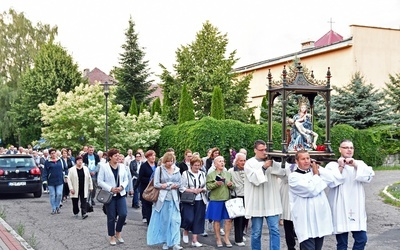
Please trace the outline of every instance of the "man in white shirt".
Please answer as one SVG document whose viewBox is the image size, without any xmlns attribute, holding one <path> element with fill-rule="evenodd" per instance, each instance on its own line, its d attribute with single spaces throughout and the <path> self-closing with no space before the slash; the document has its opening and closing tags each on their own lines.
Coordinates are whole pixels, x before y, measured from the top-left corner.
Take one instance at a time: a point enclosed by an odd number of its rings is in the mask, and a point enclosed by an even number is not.
<svg viewBox="0 0 400 250">
<path fill-rule="evenodd" d="M 289 175 L 289 197 L 292 219 L 296 234 L 300 245 L 300 249 L 306 249 L 321 250 L 323 244 L 324 236 L 331 235 L 333 231 L 333 227 L 330 206 L 324 190 L 327 186 L 327 182 L 333 178 L 330 177 L 330 172 L 319 166 L 314 162 L 312 164 L 309 154 L 306 150 L 301 150 L 296 152 L 295 160 L 296 158 L 297 169 Z"/>
<path fill-rule="evenodd" d="M 337 250 L 347 249 L 348 241 L 348 232 L 351 232 L 354 239 L 353 249 L 364 249 L 367 242 L 367 216 L 365 206 L 365 193 L 363 184 L 371 182 L 374 175 L 373 169 L 362 161 L 353 159 L 354 147 L 352 141 L 345 139 L 340 144 L 339 151 L 341 155 L 337 162 L 331 162 L 327 164 L 326 169 L 331 171 L 334 177 L 334 182 L 329 185 L 328 199 L 332 210 L 333 223 L 337 241 Z"/>
<path fill-rule="evenodd" d="M 129 167 L 131 161 L 134 160 L 133 151 L 132 149 L 128 149 L 127 154 L 128 155 L 124 158 L 124 162 L 123 162 L 125 166 Z"/>
<path fill-rule="evenodd" d="M 263 223 L 264 218 L 266 218 L 269 230 L 270 242 L 270 249 L 276 250 L 280 250 L 279 216 L 282 212 L 281 198 L 279 191 L 279 184 L 276 177 L 285 175 L 285 170 L 281 168 L 281 164 L 277 163 L 273 164 L 272 160 L 266 159 L 266 143 L 261 140 L 257 140 L 254 144 L 254 150 L 255 156 L 246 161 L 244 168 L 245 175 L 244 186 L 245 212 L 245 218 L 251 218 L 252 223 L 251 244 L 251 249 L 261 249 L 261 239 Z"/>
</svg>

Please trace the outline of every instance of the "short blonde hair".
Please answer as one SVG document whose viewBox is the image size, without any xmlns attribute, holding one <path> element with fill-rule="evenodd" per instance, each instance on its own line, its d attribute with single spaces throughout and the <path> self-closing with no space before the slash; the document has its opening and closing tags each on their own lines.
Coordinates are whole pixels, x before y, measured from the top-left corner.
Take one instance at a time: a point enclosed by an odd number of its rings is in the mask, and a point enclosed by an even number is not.
<svg viewBox="0 0 400 250">
<path fill-rule="evenodd" d="M 162 160 L 162 164 L 164 164 L 169 161 L 175 162 L 175 157 L 173 152 L 167 152 L 163 155 Z"/>
</svg>

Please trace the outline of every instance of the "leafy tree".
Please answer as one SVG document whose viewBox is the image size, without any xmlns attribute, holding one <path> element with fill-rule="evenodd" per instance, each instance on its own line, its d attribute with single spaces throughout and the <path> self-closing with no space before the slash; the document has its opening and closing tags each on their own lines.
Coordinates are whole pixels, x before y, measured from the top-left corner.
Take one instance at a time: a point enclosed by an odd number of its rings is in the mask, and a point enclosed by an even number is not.
<svg viewBox="0 0 400 250">
<path fill-rule="evenodd" d="M 20 101 L 13 106 L 11 110 L 17 119 L 15 124 L 18 128 L 21 136 L 21 143 L 25 145 L 40 138 L 42 124 L 41 119 L 41 114 L 38 105 L 40 103 L 45 103 L 52 106 L 57 97 L 57 89 L 64 91 L 69 91 L 82 82 L 82 76 L 78 69 L 78 65 L 74 63 L 72 57 L 67 54 L 66 50 L 59 45 L 47 44 L 40 51 L 34 61 L 34 68 L 27 71 L 22 78 L 21 84 L 22 88 L 21 92 Z"/>
<path fill-rule="evenodd" d="M 181 124 L 187 121 L 190 121 L 195 119 L 194 109 L 194 105 L 192 100 L 190 96 L 187 91 L 187 87 L 186 84 L 183 84 L 183 88 L 182 89 L 180 102 L 179 107 L 179 118 L 178 123 Z"/>
<path fill-rule="evenodd" d="M 129 114 L 134 115 L 138 115 L 138 109 L 136 100 L 134 96 L 133 95 L 131 102 L 131 104 L 129 110 Z"/>
<path fill-rule="evenodd" d="M 219 86 L 215 86 L 212 94 L 211 111 L 211 117 L 216 118 L 214 119 L 220 120 L 225 119 L 224 100 L 221 89 Z"/>
<path fill-rule="evenodd" d="M 68 93 L 57 91 L 58 96 L 53 106 L 43 103 L 39 105 L 45 127 L 42 128 L 42 135 L 53 146 L 57 148 L 69 146 L 75 150 L 81 149 L 83 145 L 93 145 L 97 148 L 105 149 L 105 111 L 104 94 L 101 86 L 95 85 L 87 85 L 81 84 Z M 159 139 L 162 122 L 160 116 L 156 114 L 152 116 L 146 111 L 137 116 L 129 114 L 125 115 L 121 110 L 123 105 L 116 105 L 109 101 L 108 106 L 108 122 L 109 148 L 114 147 L 118 148 L 122 151 L 126 151 L 129 148 L 147 148 L 151 146 Z M 114 91 L 110 91 L 110 100 L 115 97 Z"/>
<path fill-rule="evenodd" d="M 398 113 L 400 112 L 400 101 L 399 103 L 400 97 L 400 74 L 397 74 L 393 76 L 389 74 L 389 78 L 390 82 L 385 84 L 387 88 L 388 89 L 384 89 L 384 93 L 385 93 L 388 104 L 394 107 L 394 111 Z"/>
<path fill-rule="evenodd" d="M 362 129 L 381 124 L 391 124 L 394 118 L 390 116 L 391 109 L 384 103 L 384 93 L 374 89 L 372 84 L 365 84 L 363 76 L 357 71 L 353 76 L 350 83 L 346 86 L 341 88 L 334 86 L 333 88 L 338 94 L 332 97 L 332 115 L 331 120 L 332 124 L 347 124 L 355 128 Z"/>
<path fill-rule="evenodd" d="M 163 71 L 162 75 L 164 99 L 169 99 L 171 111 L 168 115 L 169 119 L 174 120 L 172 116 L 178 112 L 180 98 L 180 94 L 183 84 L 186 83 L 189 95 L 191 96 L 194 104 L 196 117 L 201 118 L 205 116 L 209 116 L 211 112 L 211 97 L 214 86 L 219 86 L 224 94 L 224 98 L 226 118 L 248 122 L 252 109 L 247 108 L 246 100 L 252 75 L 250 74 L 243 77 L 238 77 L 238 74 L 233 72 L 233 67 L 237 60 L 235 51 L 228 54 L 227 51 L 228 40 L 226 34 L 221 34 L 216 27 L 213 26 L 207 21 L 203 26 L 202 30 L 197 33 L 195 41 L 185 46 L 181 46 L 176 53 L 176 57 L 177 63 L 173 65 L 175 73 L 168 72 L 166 68 L 162 65 Z"/>
<path fill-rule="evenodd" d="M 46 44 L 53 41 L 57 33 L 57 26 L 51 27 L 46 24 L 38 23 L 34 25 L 25 17 L 23 13 L 19 13 L 12 9 L 7 12 L 0 13 L 0 69 L 0 126 L 1 136 L 5 142 L 15 144 L 18 137 L 15 124 L 16 118 L 12 116 L 11 109 L 19 100 L 21 86 L 20 81 L 21 75 L 33 66 L 33 60 L 40 49 Z"/>
<path fill-rule="evenodd" d="M 147 80 L 150 75 L 148 65 L 148 61 L 144 60 L 145 53 L 143 47 L 139 47 L 138 36 L 135 32 L 135 24 L 131 17 L 129 23 L 129 27 L 125 33 L 126 39 L 125 44 L 122 45 L 123 53 L 121 54 L 120 63 L 121 67 L 115 67 L 113 71 L 118 84 L 116 88 L 115 103 L 123 105 L 123 110 L 126 114 L 129 109 L 133 95 L 135 98 L 137 103 L 144 103 L 148 104 L 150 101 L 149 95 L 155 90 L 150 88 L 151 84 L 154 80 Z"/>
<path fill-rule="evenodd" d="M 158 96 L 153 102 L 151 108 L 151 115 L 155 115 L 153 114 L 158 113 L 160 116 L 162 112 L 162 111 L 160 98 Z"/>
</svg>

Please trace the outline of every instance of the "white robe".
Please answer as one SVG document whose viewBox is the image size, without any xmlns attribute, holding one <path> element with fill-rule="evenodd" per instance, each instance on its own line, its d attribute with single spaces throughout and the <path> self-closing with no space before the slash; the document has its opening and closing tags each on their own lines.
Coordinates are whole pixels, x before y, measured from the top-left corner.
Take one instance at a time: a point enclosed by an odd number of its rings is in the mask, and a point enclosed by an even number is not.
<svg viewBox="0 0 400 250">
<path fill-rule="evenodd" d="M 372 168 L 368 166 L 362 161 L 356 159 L 357 170 L 351 166 L 345 165 L 341 174 L 339 170 L 337 162 L 331 162 L 327 164 L 326 169 L 332 172 L 335 180 L 327 186 L 329 186 L 328 199 L 331 207 L 335 234 L 340 233 L 354 231 L 367 231 L 367 216 L 365 206 L 365 193 L 363 183 L 369 183 L 375 174 Z"/>
<path fill-rule="evenodd" d="M 244 186 L 245 212 L 245 218 L 258 217 L 262 217 L 278 215 L 282 214 L 282 207 L 277 176 L 282 176 L 285 174 L 285 170 L 281 168 L 281 163 L 276 162 L 264 172 L 262 168 L 264 161 L 259 161 L 254 157 L 246 161 L 244 168 L 245 174 Z"/>
<path fill-rule="evenodd" d="M 324 180 L 325 178 L 324 174 L 329 175 L 329 172 L 323 171 L 326 169 L 319 168 L 321 176 L 317 175 L 313 175 L 312 171 L 305 174 L 294 172 L 289 175 L 289 197 L 292 219 L 299 243 L 311 238 L 321 237 L 332 234 L 333 228 L 330 206 L 324 190 L 327 186 L 327 184 Z"/>
<path fill-rule="evenodd" d="M 281 200 L 283 211 L 281 217 L 281 219 L 291 221 L 291 217 L 289 199 L 289 187 L 288 180 L 290 173 L 291 173 L 297 168 L 297 164 L 290 164 L 286 162 L 285 165 L 285 176 L 281 177 L 280 188 L 280 192 Z"/>
</svg>

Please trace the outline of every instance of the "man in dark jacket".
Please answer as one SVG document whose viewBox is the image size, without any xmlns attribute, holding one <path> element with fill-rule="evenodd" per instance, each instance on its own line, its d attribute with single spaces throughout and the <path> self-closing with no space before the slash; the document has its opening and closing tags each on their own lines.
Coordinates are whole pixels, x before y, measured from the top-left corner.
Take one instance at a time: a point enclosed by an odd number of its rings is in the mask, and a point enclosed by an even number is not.
<svg viewBox="0 0 400 250">
<path fill-rule="evenodd" d="M 100 166 L 98 165 L 100 161 L 99 155 L 93 151 L 95 150 L 93 146 L 89 146 L 88 149 L 87 153 L 86 153 L 82 156 L 84 164 L 89 168 L 89 169 L 93 184 L 93 189 L 87 200 L 89 202 L 91 202 L 91 205 L 95 205 L 94 199 L 96 194 L 97 184 L 97 174 Z"/>
<path fill-rule="evenodd" d="M 134 187 L 138 177 L 138 173 L 142 162 L 141 161 L 141 154 L 138 152 L 136 152 L 135 155 L 135 159 L 131 161 L 129 167 L 132 177 L 132 186 Z M 139 207 L 139 194 L 138 189 L 137 187 L 135 191 L 134 189 L 134 193 L 132 201 L 132 207 L 138 209 Z"/>
</svg>

